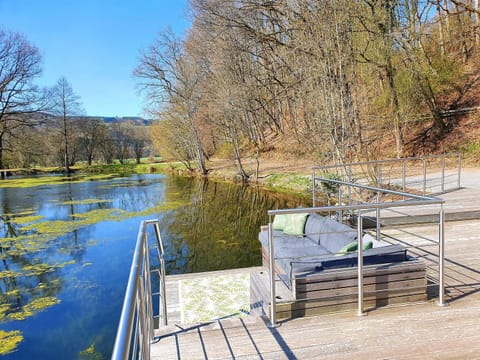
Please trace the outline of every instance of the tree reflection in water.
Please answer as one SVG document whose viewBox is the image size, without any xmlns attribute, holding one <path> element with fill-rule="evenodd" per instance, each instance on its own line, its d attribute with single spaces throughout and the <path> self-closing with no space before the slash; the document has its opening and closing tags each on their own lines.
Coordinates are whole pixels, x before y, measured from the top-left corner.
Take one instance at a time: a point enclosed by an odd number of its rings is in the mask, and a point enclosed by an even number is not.
<svg viewBox="0 0 480 360">
<path fill-rule="evenodd" d="M 268 193 L 255 187 L 195 180 L 183 178 L 171 178 L 167 185 L 166 195 L 178 197 L 180 192 L 184 200 L 189 204 L 168 212 L 161 220 L 162 238 L 165 244 L 167 273 L 173 274 L 217 270 L 261 265 L 261 256 L 260 247 L 257 238 L 260 226 L 268 222 L 267 209 L 294 207 L 301 205 L 299 199 Z"/>
</svg>

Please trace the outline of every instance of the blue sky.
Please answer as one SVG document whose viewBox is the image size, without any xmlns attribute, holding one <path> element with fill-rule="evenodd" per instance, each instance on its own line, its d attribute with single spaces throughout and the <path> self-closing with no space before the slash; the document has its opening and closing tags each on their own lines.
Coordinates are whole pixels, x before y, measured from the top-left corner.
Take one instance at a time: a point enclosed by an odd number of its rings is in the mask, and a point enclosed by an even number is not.
<svg viewBox="0 0 480 360">
<path fill-rule="evenodd" d="M 187 0 L 0 0 L 0 26 L 4 29 L 24 34 L 28 40 L 39 48 L 43 58 L 43 75 L 37 82 L 43 86 L 53 86 L 61 76 L 65 76 L 80 97 L 87 114 L 93 116 L 143 116 L 144 103 L 135 86 L 135 80 L 132 75 L 133 69 L 137 66 L 139 57 L 142 51 L 152 44 L 159 33 L 169 28 L 179 35 L 184 35 L 190 26 L 187 14 Z"/>
</svg>

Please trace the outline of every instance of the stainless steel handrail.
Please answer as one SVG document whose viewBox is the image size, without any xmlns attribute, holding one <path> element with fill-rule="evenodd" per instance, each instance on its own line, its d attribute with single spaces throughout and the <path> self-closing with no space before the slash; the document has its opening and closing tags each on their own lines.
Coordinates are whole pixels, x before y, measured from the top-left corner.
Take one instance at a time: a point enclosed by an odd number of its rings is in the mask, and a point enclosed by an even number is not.
<svg viewBox="0 0 480 360">
<path fill-rule="evenodd" d="M 357 228 L 358 234 L 362 234 L 363 230 L 362 211 L 369 210 L 375 210 L 408 206 L 418 206 L 435 204 L 440 206 L 439 215 L 439 262 L 438 266 L 439 280 L 439 304 L 444 307 L 445 303 L 444 290 L 445 290 L 444 277 L 444 224 L 443 199 L 430 196 L 425 196 L 365 185 L 337 180 L 317 177 L 316 179 L 321 181 L 330 182 L 335 184 L 367 190 L 381 194 L 385 194 L 398 195 L 404 198 L 411 198 L 411 200 L 385 202 L 381 203 L 377 194 L 376 203 L 369 203 L 303 208 L 268 210 L 269 221 L 268 228 L 268 236 L 269 244 L 268 248 L 270 281 L 270 320 L 272 328 L 277 326 L 276 315 L 276 295 L 274 261 L 275 263 L 273 226 L 273 216 L 278 215 L 308 213 L 336 212 L 340 213 L 345 210 L 358 211 L 358 217 Z M 358 268 L 358 282 L 359 286 L 358 307 L 359 316 L 363 314 L 363 257 L 362 250 L 359 250 Z M 379 216 L 380 212 L 376 210 L 376 223 L 380 223 Z M 358 235 L 360 244 L 362 237 Z M 358 248 L 363 248 L 359 244 Z"/>
<path fill-rule="evenodd" d="M 419 160 L 423 160 L 452 157 L 461 157 L 461 153 L 447 153 L 449 154 L 430 155 L 415 157 L 410 157 L 390 159 L 377 160 L 373 160 L 361 162 L 356 162 L 352 163 L 342 164 L 315 166 L 311 169 L 316 170 L 320 170 L 334 168 L 353 166 L 365 165 L 376 164 L 395 163 L 402 162 Z"/>
<path fill-rule="evenodd" d="M 130 271 L 121 314 L 111 359 L 119 360 L 130 359 L 150 359 L 150 346 L 154 338 L 154 316 L 152 302 L 151 272 L 149 254 L 149 241 L 147 233 L 147 225 L 153 225 L 154 226 L 158 259 L 160 263 L 160 292 L 161 298 L 159 302 L 160 307 L 159 312 L 163 318 L 163 324 L 167 325 L 165 278 L 164 251 L 163 244 L 161 239 L 158 220 L 147 220 L 141 222 L 138 233 Z"/>
<path fill-rule="evenodd" d="M 386 172 L 382 172 L 382 165 L 389 164 L 398 164 L 397 170 L 401 172 L 401 184 L 403 193 L 407 190 L 406 187 L 407 162 L 418 161 L 422 162 L 421 180 L 419 180 L 419 188 L 425 196 L 427 192 L 427 184 L 429 180 L 434 180 L 439 179 L 440 183 L 436 185 L 441 192 L 445 192 L 446 180 L 452 176 L 456 176 L 455 186 L 449 189 L 457 189 L 461 187 L 461 171 L 462 159 L 460 153 L 447 153 L 449 154 L 432 155 L 391 159 L 375 160 L 360 162 L 319 166 L 314 166 L 312 169 L 313 173 L 312 178 L 313 185 L 312 189 L 313 195 L 313 203 L 315 207 L 316 173 L 319 171 L 329 171 L 333 169 L 339 169 L 345 171 L 345 176 L 349 182 L 353 182 L 353 177 L 352 168 L 360 166 L 371 166 L 376 167 L 376 185 L 382 187 L 382 181 Z M 427 160 L 440 159 L 440 174 L 439 178 L 431 179 L 427 179 Z M 447 158 L 455 158 L 457 164 L 454 175 L 447 175 L 445 171 Z M 362 177 L 368 178 L 366 172 L 362 169 Z"/>
</svg>

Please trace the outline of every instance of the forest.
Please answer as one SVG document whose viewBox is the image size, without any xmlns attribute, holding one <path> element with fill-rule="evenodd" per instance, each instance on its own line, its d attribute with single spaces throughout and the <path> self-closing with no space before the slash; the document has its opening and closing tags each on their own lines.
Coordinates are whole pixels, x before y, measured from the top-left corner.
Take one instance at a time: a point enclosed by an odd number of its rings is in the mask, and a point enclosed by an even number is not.
<svg viewBox="0 0 480 360">
<path fill-rule="evenodd" d="M 475 123 L 479 74 L 479 0 L 339 0 L 329 1 L 307 0 L 235 0 L 191 0 L 189 8 L 192 26 L 183 38 L 168 30 L 161 33 L 150 47 L 144 51 L 134 72 L 141 90 L 149 104 L 150 118 L 155 119 L 151 128 L 151 136 L 156 151 L 168 160 L 181 161 L 188 169 L 203 175 L 209 174 L 208 161 L 212 156 L 227 156 L 235 165 L 239 176 L 246 182 L 252 177 L 241 162 L 247 157 L 254 157 L 258 164 L 267 153 L 287 154 L 292 158 L 310 157 L 319 163 L 336 163 L 465 150 L 468 146 L 479 147 L 474 139 L 464 138 L 457 142 L 448 141 L 466 116 Z"/>
</svg>

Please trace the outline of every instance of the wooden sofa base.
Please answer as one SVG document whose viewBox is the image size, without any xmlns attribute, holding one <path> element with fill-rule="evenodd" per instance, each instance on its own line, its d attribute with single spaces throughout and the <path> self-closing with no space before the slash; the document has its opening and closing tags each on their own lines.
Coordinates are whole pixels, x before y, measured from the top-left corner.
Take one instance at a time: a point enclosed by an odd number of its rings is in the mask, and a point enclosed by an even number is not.
<svg viewBox="0 0 480 360">
<path fill-rule="evenodd" d="M 297 275 L 294 280 L 291 292 L 281 280 L 276 279 L 276 293 L 277 297 L 276 314 L 278 320 L 319 314 L 358 309 L 357 268 L 346 268 L 344 269 L 333 269 L 311 274 Z M 425 266 L 420 260 L 411 260 L 399 263 L 364 266 L 364 309 L 369 310 L 389 305 L 427 301 L 427 282 Z M 270 307 L 269 276 L 268 271 L 258 271 L 251 274 L 251 283 L 250 288 L 252 313 L 270 315 Z"/>
</svg>

